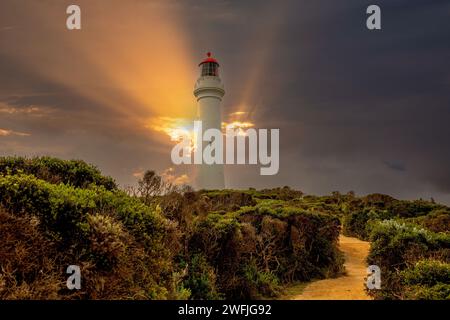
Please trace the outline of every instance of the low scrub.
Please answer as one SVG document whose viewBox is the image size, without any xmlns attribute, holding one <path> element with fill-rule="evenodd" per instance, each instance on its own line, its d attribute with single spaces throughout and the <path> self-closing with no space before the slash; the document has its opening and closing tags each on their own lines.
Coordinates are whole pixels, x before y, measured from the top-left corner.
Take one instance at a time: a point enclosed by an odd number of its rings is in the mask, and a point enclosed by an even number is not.
<svg viewBox="0 0 450 320">
<path fill-rule="evenodd" d="M 299 281 L 306 281 L 316 278 L 332 277 L 342 272 L 343 259 L 337 247 L 340 223 L 338 218 L 325 214 L 308 212 L 301 209 L 289 207 L 286 203 L 282 207 L 280 202 L 271 202 L 272 206 L 266 203 L 244 207 L 237 211 L 226 213 L 213 213 L 204 217 L 199 216 L 194 220 L 191 234 L 188 240 L 187 260 L 195 258 L 197 262 L 192 264 L 189 270 L 190 277 L 188 283 L 196 282 L 192 277 L 197 272 L 194 268 L 198 268 L 198 255 L 202 257 L 202 269 L 211 271 L 201 273 L 200 277 L 204 278 L 209 273 L 207 284 L 213 287 L 212 292 L 217 292 L 226 299 L 251 299 L 278 296 L 283 284 Z M 197 295 L 197 291 L 191 287 L 192 292 Z M 197 297 L 206 299 L 209 295 Z"/>
<path fill-rule="evenodd" d="M 148 207 L 137 199 L 129 197 L 120 191 L 108 191 L 103 186 L 86 189 L 77 188 L 63 184 L 53 184 L 30 175 L 19 174 L 0 176 L 0 185 L 1 225 L 2 248 L 0 252 L 0 297 L 5 299 L 22 298 L 38 299 L 53 298 L 69 298 L 78 297 L 92 299 L 129 299 L 169 298 L 176 296 L 177 290 L 172 277 L 172 258 L 179 248 L 176 226 L 156 211 Z M 79 265 L 82 269 L 82 289 L 74 293 L 65 288 L 65 268 L 71 264 Z M 24 250 L 18 251 L 14 243 Z M 37 271 L 43 270 L 44 276 Z"/>
<path fill-rule="evenodd" d="M 149 171 L 136 188 L 125 192 L 118 189 L 113 179 L 103 176 L 98 169 L 81 161 L 68 161 L 45 157 L 29 159 L 17 157 L 0 158 L 0 299 L 256 299 L 277 297 L 286 285 L 296 282 L 337 276 L 343 272 L 343 258 L 338 249 L 338 239 L 342 221 L 344 234 L 372 242 L 367 264 L 381 267 L 382 289 L 369 291 L 376 299 L 449 299 L 450 227 L 450 209 L 433 201 L 402 201 L 380 193 L 358 198 L 352 191 L 346 194 L 335 192 L 328 196 L 305 195 L 288 187 L 260 190 L 236 190 L 194 191 L 190 188 L 175 187 L 166 183 L 154 171 Z M 66 288 L 66 267 L 75 264 L 82 269 L 82 290 L 71 291 Z"/>
<path fill-rule="evenodd" d="M 373 290 L 369 291 L 377 298 L 388 299 L 426 299 L 426 297 L 443 298 L 448 297 L 448 287 L 450 283 L 449 263 L 450 259 L 450 233 L 435 233 L 412 224 L 390 220 L 373 222 L 371 234 L 371 248 L 367 263 L 381 267 L 382 286 L 380 290 Z"/>
<path fill-rule="evenodd" d="M 92 184 L 105 187 L 108 190 L 116 190 L 117 186 L 114 180 L 110 177 L 103 176 L 97 168 L 88 164 L 81 160 L 64 160 L 48 157 L 36 157 L 31 159 L 22 157 L 0 157 L 0 175 L 11 175 L 23 173 L 24 174 L 32 175 L 38 178 L 55 184 L 62 183 L 76 187 L 83 188 L 87 187 Z"/>
<path fill-rule="evenodd" d="M 278 296 L 284 286 L 294 281 L 334 276 L 341 272 L 343 263 L 337 244 L 340 227 L 339 219 L 328 212 L 321 212 L 320 205 L 309 210 L 300 204 L 303 194 L 288 188 L 258 191 L 250 190 L 244 192 L 231 190 L 193 192 L 189 189 L 166 188 L 164 193 L 150 192 L 131 195 L 117 189 L 110 178 L 103 177 L 96 168 L 77 161 L 65 161 L 49 158 L 1 158 L 0 163 L 0 235 L 3 245 L 0 250 L 0 298 L 5 299 L 230 299 L 238 298 L 247 299 Z M 79 265 L 82 271 L 82 290 L 69 291 L 66 287 L 66 268 L 70 265 Z M 148 179 L 140 184 L 142 190 L 148 190 L 146 183 L 155 179 Z"/>
</svg>

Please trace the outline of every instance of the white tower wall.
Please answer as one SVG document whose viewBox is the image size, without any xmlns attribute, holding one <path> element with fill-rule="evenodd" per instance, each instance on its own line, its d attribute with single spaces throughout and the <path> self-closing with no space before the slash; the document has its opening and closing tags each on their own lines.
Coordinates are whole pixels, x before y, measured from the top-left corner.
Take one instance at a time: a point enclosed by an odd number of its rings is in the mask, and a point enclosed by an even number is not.
<svg viewBox="0 0 450 320">
<path fill-rule="evenodd" d="M 220 78 L 217 76 L 201 76 L 196 83 L 194 93 L 197 99 L 197 110 L 198 120 L 202 121 L 202 128 L 203 132 L 211 128 L 215 128 L 221 131 L 221 101 L 225 93 L 223 85 Z M 196 189 L 225 189 L 224 172 L 223 164 L 202 164 L 197 166 Z M 203 151 L 208 142 L 203 142 L 202 151 Z"/>
</svg>

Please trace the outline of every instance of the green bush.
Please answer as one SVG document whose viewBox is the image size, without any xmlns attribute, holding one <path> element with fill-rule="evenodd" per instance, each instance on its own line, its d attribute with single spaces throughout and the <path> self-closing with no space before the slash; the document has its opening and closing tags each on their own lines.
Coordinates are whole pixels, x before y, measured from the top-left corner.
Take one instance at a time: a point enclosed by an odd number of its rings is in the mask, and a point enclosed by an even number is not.
<svg viewBox="0 0 450 320">
<path fill-rule="evenodd" d="M 421 226 L 431 231 L 436 232 L 446 232 L 450 231 L 450 209 L 446 208 L 444 209 L 440 208 L 432 211 L 427 215 L 414 218 L 409 218 L 404 220 Z"/>
<path fill-rule="evenodd" d="M 306 280 L 336 275 L 342 271 L 343 260 L 340 253 L 337 249 L 337 243 L 340 226 L 339 219 L 326 214 L 310 212 L 289 206 L 282 207 L 280 201 L 270 200 L 264 200 L 264 202 L 254 207 L 244 207 L 237 211 L 224 214 L 216 213 L 205 216 L 198 216 L 193 224 L 192 235 L 188 240 L 187 255 L 200 254 L 206 259 L 206 264 L 211 267 L 215 274 L 215 288 L 228 299 L 248 299 L 265 296 L 273 296 L 278 294 L 280 285 L 298 280 Z M 197 296 L 196 287 L 188 287 L 194 296 Z"/>
<path fill-rule="evenodd" d="M 406 270 L 401 273 L 403 280 L 406 285 L 425 285 L 429 287 L 442 283 L 445 284 L 450 284 L 450 264 L 435 260 L 421 260 L 412 267 Z"/>
<path fill-rule="evenodd" d="M 382 274 L 382 289 L 369 291 L 377 298 L 394 299 L 401 299 L 405 298 L 406 286 L 420 284 L 419 287 L 428 283 L 425 277 L 426 272 L 429 272 L 429 280 L 440 275 L 444 274 L 444 278 L 448 276 L 446 272 L 447 265 L 437 265 L 436 262 L 417 263 L 422 260 L 436 258 L 448 263 L 450 248 L 450 234 L 446 233 L 434 233 L 415 225 L 392 220 L 372 222 L 371 241 L 371 249 L 368 258 L 368 265 L 377 265 L 381 268 Z M 417 283 L 414 283 L 413 276 L 418 276 Z M 414 293 L 409 292 L 408 297 L 414 296 Z M 412 266 L 416 266 L 413 269 L 409 270 Z"/>
<path fill-rule="evenodd" d="M 406 298 L 411 299 L 440 300 L 450 300 L 450 264 L 434 260 L 421 260 L 411 267 L 401 272 L 402 281 L 406 288 L 405 293 Z"/>
<path fill-rule="evenodd" d="M 59 251 L 65 253 L 61 260 L 84 265 L 85 287 L 84 296 L 91 298 L 104 297 L 125 297 L 125 288 L 135 298 L 165 298 L 173 293 L 171 273 L 173 272 L 172 257 L 179 251 L 178 232 L 174 224 L 164 218 L 161 213 L 143 204 L 139 199 L 130 197 L 120 191 L 108 191 L 103 187 L 91 186 L 88 190 L 62 184 L 53 184 L 30 175 L 19 174 L 0 176 L 0 206 L 18 217 L 37 218 L 39 227 L 45 236 L 55 242 Z"/>
<path fill-rule="evenodd" d="M 444 207 L 444 206 L 427 201 L 422 200 L 406 201 L 401 201 L 397 200 L 397 201 L 391 203 L 387 208 L 388 210 L 392 212 L 395 216 L 403 218 L 416 217 L 427 215 L 433 211 Z"/>
<path fill-rule="evenodd" d="M 89 189 L 82 189 L 62 184 L 55 185 L 29 175 L 19 174 L 0 177 L 0 203 L 9 210 L 16 213 L 30 213 L 41 217 L 45 227 L 62 234 L 68 233 L 77 229 L 78 223 L 85 221 L 88 213 L 97 212 L 113 212 L 127 226 L 133 229 L 138 237 L 145 239 L 145 235 L 151 235 L 164 224 L 164 219 L 157 213 L 137 199 L 128 196 L 120 191 L 109 191 L 102 187 L 93 187 Z"/>
<path fill-rule="evenodd" d="M 213 300 L 221 299 L 223 297 L 217 292 L 216 281 L 216 275 L 213 268 L 209 265 L 206 258 L 201 254 L 193 254 L 188 264 L 188 273 L 186 278 L 183 283 L 183 286 L 190 289 L 192 299 Z"/>
<path fill-rule="evenodd" d="M 62 183 L 80 188 L 85 188 L 92 184 L 105 187 L 108 190 L 116 190 L 117 186 L 112 178 L 103 176 L 97 168 L 88 164 L 81 160 L 64 160 L 48 157 L 38 157 L 30 159 L 21 157 L 0 157 L 0 175 L 11 175 L 20 173 L 32 175 L 38 178 L 55 184 Z"/>
<path fill-rule="evenodd" d="M 377 221 L 389 220 L 396 217 L 392 212 L 383 208 L 379 209 L 371 207 L 365 208 L 352 212 L 344 216 L 343 221 L 343 231 L 345 235 L 350 236 L 356 237 L 362 240 L 368 241 L 370 237 L 371 231 L 372 222 Z M 378 207 L 382 207 L 379 202 L 376 202 Z M 374 203 L 370 202 L 372 204 Z"/>
<path fill-rule="evenodd" d="M 348 236 L 356 237 L 363 240 L 367 240 L 369 236 L 368 223 L 370 219 L 370 211 L 366 210 L 363 211 L 353 212 L 345 216 L 343 220 L 343 230 L 345 235 Z"/>
<path fill-rule="evenodd" d="M 104 215 L 93 215 L 89 214 L 87 217 L 87 222 L 80 225 L 87 240 L 91 257 L 97 264 L 100 268 L 109 269 L 118 264 L 120 259 L 123 259 L 126 252 L 127 247 L 131 242 L 129 235 L 124 229 L 123 225 L 110 216 Z"/>
<path fill-rule="evenodd" d="M 441 283 L 430 287 L 426 286 L 413 286 L 407 287 L 406 292 L 406 296 L 405 294 L 406 299 L 429 300 L 450 300 L 450 284 L 441 284 Z"/>
<path fill-rule="evenodd" d="M 373 264 L 382 263 L 386 263 L 390 265 L 401 266 L 406 263 L 406 257 L 410 262 L 415 258 L 420 259 L 419 253 L 427 254 L 440 252 L 445 253 L 450 247 L 450 234 L 442 233 L 434 233 L 418 226 L 393 220 L 386 220 L 379 222 L 375 222 L 372 227 L 371 237 L 370 238 L 372 243 L 371 250 L 369 257 L 369 262 Z M 410 255 L 414 253 L 415 257 Z"/>
<path fill-rule="evenodd" d="M 245 296 L 251 299 L 259 299 L 263 297 L 275 297 L 280 294 L 281 290 L 280 282 L 278 277 L 274 273 L 270 272 L 260 271 L 255 260 L 250 260 L 249 264 L 245 265 L 243 268 L 243 272 L 244 274 L 243 279 L 244 281 L 242 290 L 245 292 Z"/>
</svg>

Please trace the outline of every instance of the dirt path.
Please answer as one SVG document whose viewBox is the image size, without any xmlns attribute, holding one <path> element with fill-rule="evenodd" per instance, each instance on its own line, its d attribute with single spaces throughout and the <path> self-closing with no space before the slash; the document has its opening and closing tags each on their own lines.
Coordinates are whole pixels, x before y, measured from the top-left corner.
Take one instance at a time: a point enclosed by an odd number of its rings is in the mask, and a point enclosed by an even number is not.
<svg viewBox="0 0 450 320">
<path fill-rule="evenodd" d="M 347 274 L 339 278 L 319 280 L 306 285 L 301 294 L 292 296 L 291 299 L 296 300 L 370 300 L 371 298 L 364 292 L 364 280 L 367 268 L 365 260 L 368 254 L 370 246 L 369 242 L 365 242 L 357 239 L 340 235 L 340 250 L 345 254 L 345 266 Z"/>
</svg>

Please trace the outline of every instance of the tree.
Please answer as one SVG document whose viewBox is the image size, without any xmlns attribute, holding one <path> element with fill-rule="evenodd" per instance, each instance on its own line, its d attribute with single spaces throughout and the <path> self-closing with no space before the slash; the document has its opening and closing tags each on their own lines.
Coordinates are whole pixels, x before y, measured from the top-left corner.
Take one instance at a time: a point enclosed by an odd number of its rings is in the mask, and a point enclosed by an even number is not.
<svg viewBox="0 0 450 320">
<path fill-rule="evenodd" d="M 144 174 L 142 179 L 138 180 L 138 190 L 139 194 L 145 202 L 149 202 L 154 196 L 161 195 L 164 188 L 164 183 L 161 177 L 156 174 L 154 170 L 147 170 Z"/>
</svg>

